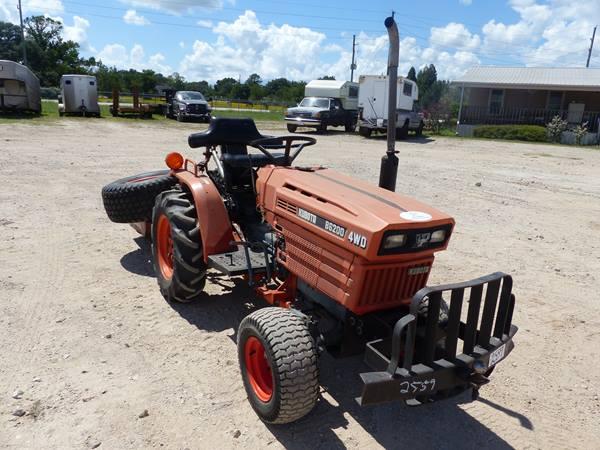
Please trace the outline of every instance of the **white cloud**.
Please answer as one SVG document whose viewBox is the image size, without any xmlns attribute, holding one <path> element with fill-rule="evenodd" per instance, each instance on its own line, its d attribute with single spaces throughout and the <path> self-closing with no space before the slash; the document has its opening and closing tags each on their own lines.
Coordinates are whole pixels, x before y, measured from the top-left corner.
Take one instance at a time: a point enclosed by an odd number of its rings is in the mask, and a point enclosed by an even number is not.
<svg viewBox="0 0 600 450">
<path fill-rule="evenodd" d="M 442 28 L 435 27 L 431 28 L 431 32 L 429 41 L 432 46 L 437 47 L 443 47 L 461 50 L 475 50 L 480 46 L 481 40 L 479 36 L 470 32 L 463 24 L 452 22 Z"/>
<path fill-rule="evenodd" d="M 180 41 L 179 43 L 179 47 L 183 49 L 184 47 L 185 49 L 185 43 L 184 41 Z"/>
<path fill-rule="evenodd" d="M 459 0 L 459 3 L 463 5 L 468 6 L 472 4 L 472 0 Z"/>
<path fill-rule="evenodd" d="M 124 23 L 140 26 L 149 25 L 150 21 L 145 18 L 144 16 L 140 15 L 138 15 L 136 11 L 132 9 L 128 9 L 130 10 L 127 10 L 122 19 L 126 22 Z"/>
<path fill-rule="evenodd" d="M 88 43 L 88 37 L 87 33 L 90 26 L 90 22 L 86 19 L 79 16 L 73 16 L 73 25 L 71 26 L 64 24 L 64 21 L 60 20 L 63 22 L 63 38 L 66 40 L 71 40 L 79 44 L 81 49 L 85 51 L 93 52 L 97 51 Z"/>
<path fill-rule="evenodd" d="M 204 79 L 212 81 L 225 77 L 242 78 L 256 72 L 266 79 L 281 77 L 300 80 L 313 78 L 316 74 L 322 75 L 322 66 L 320 62 L 321 44 L 326 38 L 325 34 L 305 28 L 294 27 L 286 24 L 279 26 L 273 24 L 262 26 L 253 11 L 246 11 L 233 22 L 219 22 L 212 30 L 217 36 L 216 42 L 212 43 L 196 40 L 193 45 L 193 51 L 185 56 L 181 63 L 179 72 L 190 79 Z"/>
<path fill-rule="evenodd" d="M 198 20 L 197 23 L 200 27 L 207 28 L 212 28 L 213 26 L 213 22 L 210 20 Z"/>
<path fill-rule="evenodd" d="M 64 7 L 61 0 L 23 0 L 22 5 L 24 14 L 24 18 L 32 13 L 53 16 L 60 14 L 64 12 Z M 19 15 L 16 0 L 0 0 L 0 20 L 15 23 L 19 23 Z"/>
<path fill-rule="evenodd" d="M 169 12 L 170 13 L 179 15 L 197 9 L 211 9 L 209 10 L 219 9 L 223 6 L 224 0 L 180 0 L 176 1 L 172 0 L 121 0 L 122 3 L 136 7 L 142 7 Z"/>
<path fill-rule="evenodd" d="M 95 56 L 108 66 L 114 66 L 120 69 L 134 69 L 139 70 L 150 69 L 165 74 L 169 74 L 173 71 L 169 65 L 165 63 L 165 58 L 163 54 L 157 53 L 146 59 L 145 51 L 142 45 L 135 43 L 129 52 L 126 47 L 121 44 L 114 43 L 106 46 Z"/>
</svg>

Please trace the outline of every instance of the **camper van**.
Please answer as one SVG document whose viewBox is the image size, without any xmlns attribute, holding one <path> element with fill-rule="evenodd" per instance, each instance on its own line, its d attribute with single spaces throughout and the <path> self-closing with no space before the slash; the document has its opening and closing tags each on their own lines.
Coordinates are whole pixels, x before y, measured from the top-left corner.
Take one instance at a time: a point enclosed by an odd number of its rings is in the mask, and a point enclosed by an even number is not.
<svg viewBox="0 0 600 450">
<path fill-rule="evenodd" d="M 25 66 L 15 62 L 6 60 L 0 60 L 0 111 L 24 111 L 40 113 L 41 109 L 40 83 L 38 78 Z"/>
<path fill-rule="evenodd" d="M 359 134 L 366 137 L 370 136 L 372 132 L 377 131 L 387 133 L 388 93 L 388 85 L 387 76 L 367 75 L 360 75 L 359 80 L 360 90 L 358 103 L 359 115 Z M 418 85 L 413 81 L 403 77 L 398 77 L 396 112 L 396 137 L 400 139 L 407 137 L 409 130 L 414 131 L 417 135 L 421 135 L 423 128 L 423 118 L 422 114 L 414 112 L 414 102 L 418 100 Z"/>
<path fill-rule="evenodd" d="M 87 75 L 62 75 L 60 82 L 61 94 L 59 98 L 59 113 L 62 117 L 65 114 L 76 114 L 86 116 L 100 116 L 100 110 L 98 102 L 98 94 L 96 77 Z"/>
<path fill-rule="evenodd" d="M 292 133 L 299 127 L 312 127 L 322 132 L 326 131 L 327 126 L 344 126 L 346 131 L 354 131 L 357 123 L 358 94 L 359 88 L 357 83 L 347 81 L 327 80 L 313 80 L 305 86 L 305 97 L 298 106 L 286 110 L 285 119 L 288 131 Z"/>
</svg>

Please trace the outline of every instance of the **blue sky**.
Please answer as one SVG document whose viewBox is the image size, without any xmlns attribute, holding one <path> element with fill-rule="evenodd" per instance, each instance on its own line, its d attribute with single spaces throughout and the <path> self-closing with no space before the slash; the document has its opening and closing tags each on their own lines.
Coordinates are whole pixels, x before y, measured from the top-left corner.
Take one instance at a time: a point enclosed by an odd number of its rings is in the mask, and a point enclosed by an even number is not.
<svg viewBox="0 0 600 450">
<path fill-rule="evenodd" d="M 348 79 L 353 34 L 357 35 L 357 74 L 382 73 L 385 69 L 387 42 L 383 20 L 394 9 L 401 34 L 400 70 L 405 73 L 412 64 L 417 68 L 430 63 L 435 64 L 441 77 L 453 79 L 474 65 L 580 66 L 584 64 L 593 27 L 600 22 L 600 0 L 577 2 L 562 0 L 464 0 L 397 2 L 382 0 L 336 0 L 325 2 L 313 0 L 111 0 L 100 2 L 89 0 L 23 0 L 24 15 L 45 14 L 59 19 L 65 24 L 65 37 L 79 42 L 85 55 L 99 57 L 106 63 L 121 68 L 151 69 L 165 73 L 179 72 L 187 78 L 213 81 L 228 76 L 244 79 L 254 71 L 267 79 L 283 76 L 293 79 L 307 80 L 326 74 Z M 17 21 L 16 0 L 0 0 L 0 20 Z M 600 67 L 600 35 L 592 59 L 592 66 Z"/>
</svg>

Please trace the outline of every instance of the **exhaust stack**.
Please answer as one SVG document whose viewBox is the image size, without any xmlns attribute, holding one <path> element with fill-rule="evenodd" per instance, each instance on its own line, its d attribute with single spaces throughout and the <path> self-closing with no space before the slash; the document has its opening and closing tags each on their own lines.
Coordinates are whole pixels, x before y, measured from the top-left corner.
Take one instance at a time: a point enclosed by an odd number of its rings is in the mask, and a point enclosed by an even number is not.
<svg viewBox="0 0 600 450">
<path fill-rule="evenodd" d="M 396 154 L 395 145 L 396 121 L 397 76 L 399 60 L 399 35 L 397 25 L 393 17 L 389 17 L 385 19 L 384 24 L 387 29 L 389 38 L 388 71 L 387 70 L 388 87 L 387 142 L 387 150 L 381 161 L 379 187 L 392 191 L 395 191 L 399 160 Z"/>
</svg>

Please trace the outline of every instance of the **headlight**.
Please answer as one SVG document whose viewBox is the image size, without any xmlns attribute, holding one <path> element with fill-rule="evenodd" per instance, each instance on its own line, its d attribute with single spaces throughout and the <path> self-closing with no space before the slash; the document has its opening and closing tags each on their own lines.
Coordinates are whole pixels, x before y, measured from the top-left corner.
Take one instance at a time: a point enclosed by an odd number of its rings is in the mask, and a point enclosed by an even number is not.
<svg viewBox="0 0 600 450">
<path fill-rule="evenodd" d="M 315 118 L 320 118 L 321 114 L 321 112 L 317 112 L 312 116 Z"/>
<path fill-rule="evenodd" d="M 186 105 L 184 104 L 180 104 L 179 107 L 180 110 L 184 110 L 186 109 Z"/>
<path fill-rule="evenodd" d="M 446 236 L 446 230 L 439 230 L 432 232 L 431 236 L 429 240 L 430 243 L 437 243 L 442 242 L 445 240 Z"/>
<path fill-rule="evenodd" d="M 404 234 L 395 234 L 386 237 L 383 243 L 382 249 L 387 250 L 391 250 L 399 248 L 405 245 L 408 237 Z"/>
<path fill-rule="evenodd" d="M 285 114 L 289 116 L 291 114 L 290 109 L 286 109 Z"/>
</svg>

